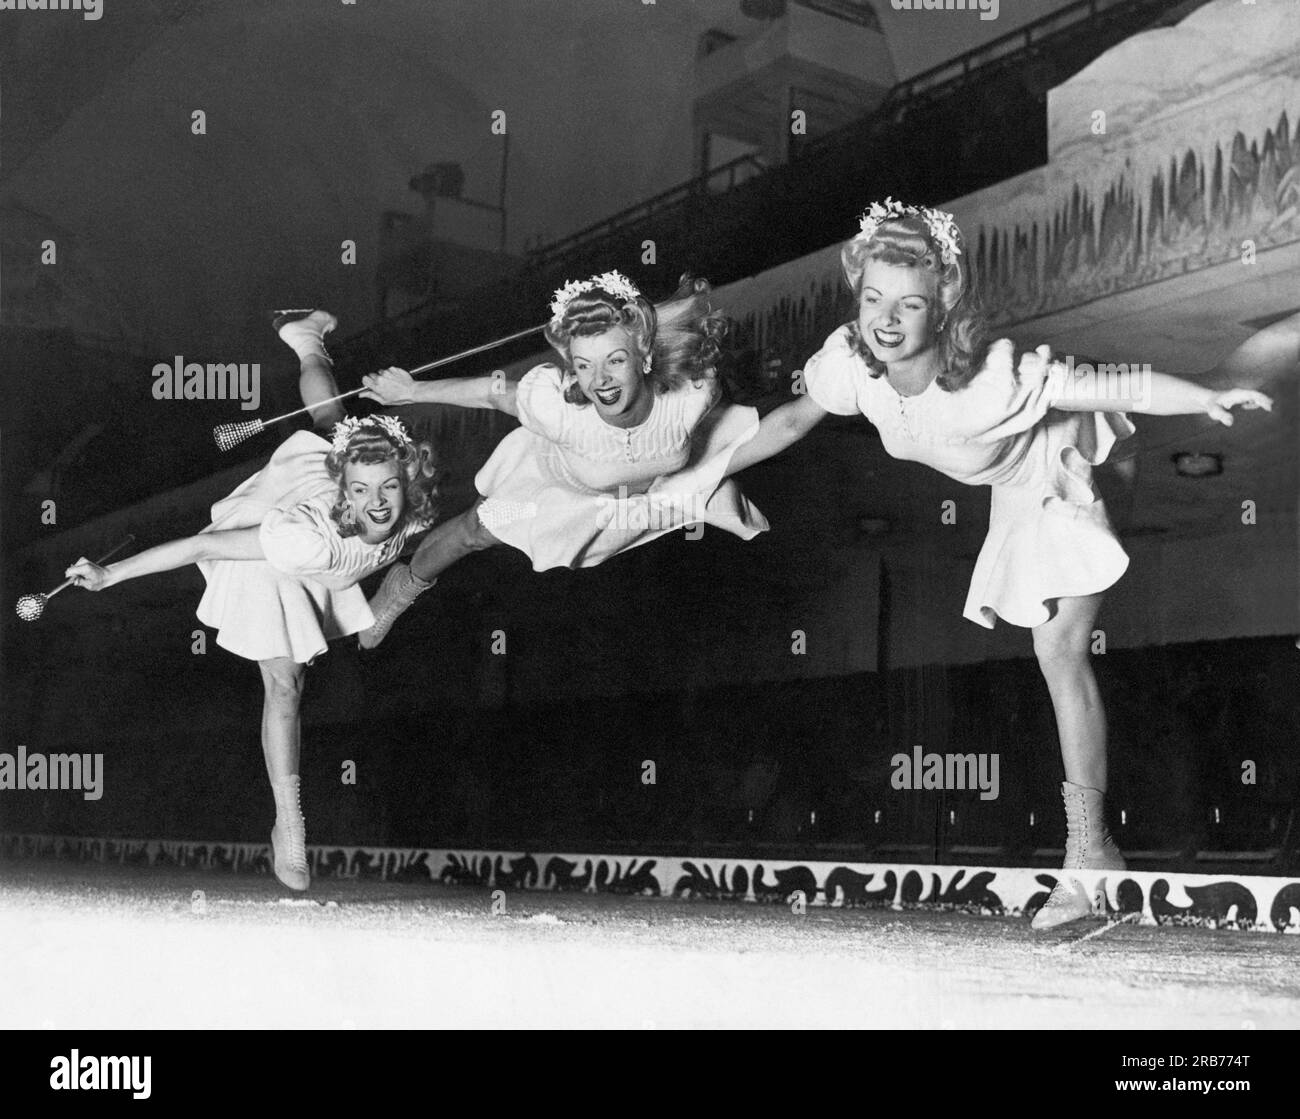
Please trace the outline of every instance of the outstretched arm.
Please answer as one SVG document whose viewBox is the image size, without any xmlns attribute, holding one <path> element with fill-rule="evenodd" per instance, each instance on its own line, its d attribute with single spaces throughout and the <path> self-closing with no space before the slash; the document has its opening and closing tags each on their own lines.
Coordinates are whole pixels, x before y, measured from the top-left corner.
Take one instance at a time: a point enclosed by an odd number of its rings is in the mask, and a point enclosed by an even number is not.
<svg viewBox="0 0 1300 1119">
<path fill-rule="evenodd" d="M 406 371 L 394 366 L 362 378 L 365 388 L 360 396 L 390 406 L 415 403 L 452 405 L 457 407 L 494 409 L 517 416 L 515 383 L 510 381 L 499 371 L 488 376 L 417 381 Z"/>
<path fill-rule="evenodd" d="M 257 527 L 198 534 L 162 544 L 106 567 L 95 564 L 83 557 L 65 571 L 65 576 L 74 579 L 76 585 L 95 591 L 141 576 L 174 569 L 204 560 L 258 560 L 264 558 Z"/>
<path fill-rule="evenodd" d="M 774 409 L 761 419 L 759 431 L 753 439 L 739 447 L 731 459 L 727 472 L 729 476 L 779 453 L 803 437 L 829 413 L 807 395 L 803 395 Z"/>
<path fill-rule="evenodd" d="M 1229 426 L 1233 423 L 1232 408 L 1237 407 L 1271 410 L 1272 401 L 1266 394 L 1247 389 L 1213 390 L 1173 376 L 1138 368 L 1120 373 L 1108 372 L 1104 367 L 1092 377 L 1076 377 L 1069 390 L 1053 398 L 1053 407 L 1067 411 L 1117 411 L 1158 415 L 1207 414 L 1220 423 Z"/>
</svg>

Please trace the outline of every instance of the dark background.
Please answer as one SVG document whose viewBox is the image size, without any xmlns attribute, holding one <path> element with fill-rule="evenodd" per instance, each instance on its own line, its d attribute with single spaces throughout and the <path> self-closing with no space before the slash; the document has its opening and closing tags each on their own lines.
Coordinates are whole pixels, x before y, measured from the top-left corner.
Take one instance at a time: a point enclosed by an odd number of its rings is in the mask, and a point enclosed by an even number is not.
<svg viewBox="0 0 1300 1119">
<path fill-rule="evenodd" d="M 22 22 L 3 45 L 3 197 L 5 280 L 0 480 L 4 602 L 58 583 L 64 564 L 135 532 L 139 549 L 204 527 L 207 507 L 254 470 L 287 431 L 283 426 L 222 458 L 209 441 L 212 424 L 246 417 L 226 402 L 153 402 L 148 369 L 173 357 L 262 363 L 264 416 L 296 404 L 293 357 L 268 331 L 267 306 L 325 301 L 345 317 L 334 349 L 345 388 L 383 362 L 413 363 L 532 324 L 562 280 L 618 266 L 659 296 L 688 268 L 723 285 L 842 240 L 846 214 L 887 193 L 940 203 L 1047 161 L 1047 90 L 1138 29 L 1199 7 L 1196 3 L 1132 3 L 1047 45 L 1016 45 L 1009 59 L 807 142 L 788 162 L 720 200 L 699 184 L 642 221 L 568 243 L 558 238 L 689 177 L 689 97 L 679 89 L 697 39 L 730 4 L 555 4 L 555 16 L 533 26 L 515 5 L 364 5 L 320 15 L 268 4 L 146 3 L 116 13 L 108 0 L 104 26 Z M 985 634 L 959 616 L 986 521 L 988 495 L 884 456 L 869 424 L 829 420 L 796 449 L 741 479 L 774 528 L 748 545 L 719 533 L 663 539 L 592 571 L 533 574 L 521 554 L 481 554 L 448 573 L 371 656 L 341 642 L 309 672 L 304 708 L 304 799 L 310 842 L 811 855 L 1057 864 L 1063 835 L 1059 752 L 1050 705 L 1024 630 Z M 1194 418 L 1139 418 L 1136 485 L 1107 467 L 1099 478 L 1134 565 L 1102 609 L 1109 650 L 1095 660 L 1111 722 L 1111 824 L 1135 868 L 1296 872 L 1297 735 L 1294 565 L 1239 581 L 1232 565 L 1294 516 L 1297 462 L 1293 377 L 1274 417 L 1243 420 L 1230 436 Z M 105 798 L 31 792 L 0 797 L 3 831 L 264 841 L 272 814 L 257 739 L 261 697 L 256 667 L 194 638 L 201 577 L 191 569 L 91 595 L 64 593 L 37 624 L 0 623 L 3 750 L 105 753 Z M 409 179 L 436 157 L 463 160 L 474 195 L 490 194 L 498 151 L 482 120 L 499 103 L 512 113 L 511 271 L 476 288 L 441 294 L 384 320 L 375 311 L 383 215 L 416 206 Z M 760 359 L 776 355 L 782 382 L 846 314 L 834 293 L 737 323 L 729 391 L 766 409 L 783 399 Z M 510 425 L 499 417 L 412 410 L 406 417 L 440 446 L 449 515 L 471 500 L 473 472 Z M 1000 797 L 893 790 L 889 758 L 920 743 L 929 752 L 998 752 Z M 900 80 L 1064 5 L 1004 3 L 1000 27 L 964 25 L 936 43 L 878 3 Z M 1223 477 L 1170 481 L 1173 450 L 1225 453 Z M 1197 535 L 1233 519 L 1243 497 L 1257 501 L 1265 530 Z M 65 263 L 56 274 L 29 265 L 42 237 L 57 237 Z M 187 112 L 208 106 L 212 144 L 191 144 Z M 365 268 L 339 268 L 340 238 L 357 238 Z M 661 244 L 656 268 L 636 264 L 644 235 Z M 530 356 L 523 344 L 491 355 L 492 368 Z M 939 527 L 941 501 L 958 502 L 958 526 Z M 40 524 L 44 499 L 58 499 L 58 526 Z M 1295 160 L 1284 128 L 1273 159 Z M 792 631 L 806 633 L 807 654 L 791 654 Z M 357 784 L 340 783 L 345 760 L 356 762 Z M 1257 763 L 1257 783 L 1242 784 L 1244 760 Z"/>
</svg>

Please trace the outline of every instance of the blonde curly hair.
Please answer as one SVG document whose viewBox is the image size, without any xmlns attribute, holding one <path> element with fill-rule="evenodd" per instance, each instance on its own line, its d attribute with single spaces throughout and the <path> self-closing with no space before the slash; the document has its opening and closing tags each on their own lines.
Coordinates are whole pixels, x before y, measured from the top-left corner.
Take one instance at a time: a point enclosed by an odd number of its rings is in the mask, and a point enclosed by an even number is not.
<svg viewBox="0 0 1300 1119">
<path fill-rule="evenodd" d="M 711 308 L 709 281 L 683 275 L 673 296 L 655 306 L 641 294 L 631 301 L 598 287 L 572 297 L 560 319 L 546 328 L 546 339 L 559 355 L 569 378 L 563 398 L 572 405 L 585 406 L 590 403 L 572 377 L 571 339 L 597 335 L 619 326 L 627 331 L 644 368 L 649 359 L 650 371 L 645 376 L 655 390 L 663 393 L 686 381 L 697 382 L 714 375 L 728 324 L 722 313 Z"/>
<path fill-rule="evenodd" d="M 974 377 L 987 350 L 987 325 L 967 263 L 969 257 L 959 230 L 954 227 L 960 251 L 945 262 L 941 245 L 935 240 L 923 216 L 913 215 L 885 219 L 870 235 L 860 234 L 843 244 L 840 255 L 844 275 L 856 301 L 860 301 L 863 276 L 870 261 L 928 270 L 938 277 L 937 295 L 941 316 L 937 339 L 945 370 L 935 379 L 943 390 L 953 392 L 963 387 Z M 885 367 L 875 357 L 861 337 L 855 318 L 849 325 L 849 336 L 856 352 L 866 361 L 874 377 L 884 375 Z"/>
<path fill-rule="evenodd" d="M 431 443 L 400 440 L 385 428 L 375 425 L 368 425 L 355 430 L 341 449 L 329 451 L 324 464 L 330 476 L 338 484 L 338 496 L 329 513 L 341 537 L 347 538 L 358 534 L 360 527 L 343 519 L 348 503 L 344 492 L 345 468 L 351 464 L 373 464 L 396 460 L 405 478 L 403 513 L 394 528 L 394 532 L 410 522 L 425 528 L 437 518 L 438 472 Z"/>
</svg>

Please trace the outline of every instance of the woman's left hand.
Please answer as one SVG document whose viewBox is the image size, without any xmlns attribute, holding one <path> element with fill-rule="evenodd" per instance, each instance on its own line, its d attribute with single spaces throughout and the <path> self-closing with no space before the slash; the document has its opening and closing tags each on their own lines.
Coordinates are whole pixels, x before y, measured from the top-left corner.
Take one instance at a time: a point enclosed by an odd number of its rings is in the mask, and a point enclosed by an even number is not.
<svg viewBox="0 0 1300 1119">
<path fill-rule="evenodd" d="M 1206 412 L 1216 421 L 1226 426 L 1231 426 L 1234 421 L 1231 410 L 1236 406 L 1251 410 L 1256 409 L 1272 410 L 1272 399 L 1261 392 L 1245 389 L 1232 389 L 1217 393 L 1206 402 Z"/>
</svg>

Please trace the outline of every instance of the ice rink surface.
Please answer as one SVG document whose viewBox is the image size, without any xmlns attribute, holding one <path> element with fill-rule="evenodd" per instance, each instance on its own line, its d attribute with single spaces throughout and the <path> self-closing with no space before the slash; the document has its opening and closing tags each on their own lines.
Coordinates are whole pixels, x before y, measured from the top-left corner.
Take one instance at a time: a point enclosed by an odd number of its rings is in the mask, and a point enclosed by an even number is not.
<svg viewBox="0 0 1300 1119">
<path fill-rule="evenodd" d="M 1032 933 L 1027 920 L 912 909 L 809 907 L 801 914 L 788 906 L 575 893 L 517 892 L 352 880 L 318 879 L 307 895 L 291 895 L 268 876 L 33 860 L 0 863 L 0 1028 L 267 1027 L 279 1028 L 526 1027 L 660 1028 L 709 1027 L 1268 1029 L 1300 1027 L 1300 936 L 1086 921 L 1049 934 Z"/>
</svg>

